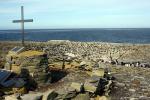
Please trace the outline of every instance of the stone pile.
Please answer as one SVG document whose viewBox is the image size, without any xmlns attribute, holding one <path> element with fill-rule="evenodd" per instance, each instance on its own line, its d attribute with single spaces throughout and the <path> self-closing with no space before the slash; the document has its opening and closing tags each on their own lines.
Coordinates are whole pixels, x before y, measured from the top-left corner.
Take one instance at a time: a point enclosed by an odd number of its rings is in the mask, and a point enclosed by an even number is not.
<svg viewBox="0 0 150 100">
<path fill-rule="evenodd" d="M 96 80 L 92 78 L 91 77 L 91 81 L 89 81 L 84 84 L 74 83 L 74 82 L 72 83 L 73 80 L 75 80 L 75 79 L 70 79 L 67 81 L 70 81 L 68 87 L 67 85 L 68 90 L 62 91 L 63 92 L 57 90 L 57 91 L 52 90 L 54 89 L 50 89 L 45 92 L 32 92 L 28 94 L 20 95 L 22 96 L 15 94 L 7 96 L 5 96 L 5 100 L 89 100 L 94 99 L 99 100 L 103 99 L 105 100 L 109 100 L 108 94 L 110 93 L 112 87 L 112 83 L 111 76 L 104 75 L 108 77 L 103 77 L 102 75 L 101 79 L 98 75 Z M 66 86 L 63 87 L 63 89 L 60 89 L 60 85 L 58 85 L 57 88 L 59 88 L 59 90 L 63 90 Z M 75 75 L 76 75 L 77 78 L 79 76 L 75 74 L 74 73 L 74 76 L 71 76 L 68 78 L 73 78 Z M 85 81 L 83 80 L 83 78 L 81 82 Z M 78 81 L 80 80 L 78 79 L 76 79 Z M 64 78 L 63 80 L 65 80 Z M 95 80 L 95 84 L 94 82 Z"/>
<path fill-rule="evenodd" d="M 41 50 L 45 51 L 48 55 L 48 59 L 49 58 L 51 62 L 53 57 L 55 58 L 60 57 L 66 53 L 72 53 L 78 56 L 78 58 L 84 58 L 90 60 L 96 61 L 99 60 L 103 60 L 105 63 L 105 60 L 107 61 L 106 62 L 111 62 L 111 60 L 115 61 L 117 60 L 121 62 L 127 59 L 128 60 L 132 59 L 134 61 L 150 62 L 148 59 L 149 59 L 150 55 L 148 54 L 150 49 L 148 49 L 149 47 L 149 45 L 145 45 L 121 44 L 109 43 L 91 42 L 78 42 L 66 41 L 68 42 L 62 41 L 64 42 L 58 41 L 60 42 L 54 41 L 50 41 L 48 42 L 43 42 L 39 43 L 33 42 L 35 43 L 30 43 L 26 46 L 29 47 L 31 50 L 31 48 L 35 50 Z M 106 59 L 104 58 L 108 58 Z"/>
<path fill-rule="evenodd" d="M 31 76 L 36 82 L 37 83 L 44 83 L 46 80 L 49 73 L 48 72 L 48 62 L 47 55 L 43 52 L 28 50 L 30 51 L 26 51 L 15 55 L 9 54 L 8 54 L 6 58 L 8 60 L 6 60 L 7 62 L 5 66 L 5 69 L 10 70 L 11 70 L 16 73 L 23 77 Z"/>
</svg>

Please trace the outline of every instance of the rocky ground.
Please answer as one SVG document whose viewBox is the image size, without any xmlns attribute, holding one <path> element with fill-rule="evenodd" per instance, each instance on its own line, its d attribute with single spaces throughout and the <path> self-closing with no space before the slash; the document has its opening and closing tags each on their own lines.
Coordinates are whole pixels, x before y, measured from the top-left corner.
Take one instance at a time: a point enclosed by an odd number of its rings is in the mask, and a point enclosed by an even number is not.
<svg viewBox="0 0 150 100">
<path fill-rule="evenodd" d="M 49 61 L 50 67 L 51 69 L 51 65 L 55 65 L 52 68 L 61 69 L 62 63 L 62 58 L 65 52 L 76 54 L 80 62 L 79 63 L 82 61 L 90 62 L 92 64 L 89 66 L 94 66 L 94 65 L 99 58 L 103 58 L 104 56 L 107 58 L 111 57 L 112 59 L 116 59 L 126 61 L 137 61 L 150 62 L 150 54 L 149 56 L 150 49 L 150 45 L 142 45 L 122 44 L 118 44 L 96 43 L 78 43 L 74 42 L 64 43 L 53 43 L 49 42 L 51 43 L 28 43 L 28 48 L 37 50 L 41 50 L 47 52 L 49 56 Z M 150 68 L 128 66 L 114 65 L 111 64 L 106 62 L 100 62 L 98 67 L 102 67 L 106 68 L 106 67 L 111 71 L 112 75 L 116 78 L 117 84 L 112 91 L 110 95 L 111 100 L 150 100 Z M 79 64 L 72 62 L 69 64 L 67 64 L 68 68 L 64 70 L 62 70 L 54 71 L 55 74 L 58 73 L 62 74 L 60 78 L 55 80 L 53 80 L 53 83 L 48 85 L 42 86 L 37 89 L 37 91 L 45 91 L 48 89 L 54 89 L 58 92 L 63 94 L 64 93 L 70 91 L 70 84 L 73 82 L 77 82 L 81 83 L 86 82 L 89 78 L 90 77 L 87 73 L 87 71 L 79 70 L 74 67 L 79 66 Z M 15 46 L 19 45 L 18 42 L 1 42 L 0 44 L 1 50 L 0 48 L 1 64 L 0 66 L 2 67 L 5 65 L 3 65 L 5 61 L 5 56 L 10 49 Z"/>
<path fill-rule="evenodd" d="M 120 83 L 123 83 L 121 88 L 116 88 L 112 94 L 112 99 L 123 100 L 130 100 L 128 99 L 135 100 L 149 100 L 150 98 L 150 78 L 149 80 L 150 76 L 150 69 L 146 68 L 127 67 L 123 66 L 118 66 L 114 68 L 111 69 L 116 71 L 116 73 L 114 75 Z"/>
<path fill-rule="evenodd" d="M 111 71 L 112 72 L 114 77 L 115 77 L 117 82 L 119 82 L 117 86 L 115 87 L 114 88 L 110 95 L 111 99 L 112 100 L 149 100 L 150 98 L 150 69 L 144 68 L 129 67 L 123 66 L 112 66 L 108 64 L 106 65 L 111 67 L 109 67 Z M 91 76 L 88 76 L 85 72 L 81 71 L 75 71 L 68 74 L 68 75 L 59 81 L 60 82 L 59 85 L 55 85 L 59 87 L 52 88 L 60 92 L 64 92 L 70 91 L 66 89 L 69 89 L 71 82 L 85 82 Z M 55 83 L 53 84 L 57 84 L 59 83 Z M 51 88 L 54 86 L 50 87 Z"/>
<path fill-rule="evenodd" d="M 116 43 L 110 43 L 92 42 L 72 42 L 68 41 L 64 42 L 52 41 L 48 41 L 50 42 L 26 42 L 26 46 L 28 49 L 45 51 L 48 55 L 50 59 L 51 57 L 51 56 L 60 58 L 63 54 L 68 53 L 72 53 L 81 58 L 85 58 L 96 61 L 97 59 L 104 58 L 102 59 L 111 57 L 112 59 L 116 59 L 122 61 L 137 61 L 150 62 L 150 53 L 149 55 L 150 49 L 150 45 L 148 44 L 134 44 Z M 1 40 L 0 45 L 0 56 L 3 57 L 6 55 L 9 50 L 15 46 L 22 45 L 18 42 L 2 42 Z"/>
</svg>

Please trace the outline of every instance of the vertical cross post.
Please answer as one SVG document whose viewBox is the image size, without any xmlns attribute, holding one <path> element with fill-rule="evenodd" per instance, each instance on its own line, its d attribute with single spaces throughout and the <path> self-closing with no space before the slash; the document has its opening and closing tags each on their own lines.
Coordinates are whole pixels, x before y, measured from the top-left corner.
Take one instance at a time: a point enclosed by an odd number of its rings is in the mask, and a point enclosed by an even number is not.
<svg viewBox="0 0 150 100">
<path fill-rule="evenodd" d="M 25 38 L 24 40 L 24 32 L 25 34 L 24 29 L 24 23 L 27 22 L 33 22 L 33 19 L 26 19 L 25 21 L 24 16 L 24 8 L 25 7 L 21 6 L 21 20 L 13 20 L 13 23 L 21 23 L 22 37 L 22 46 L 26 45 L 24 43 Z"/>
<path fill-rule="evenodd" d="M 22 31 L 22 44 L 24 47 L 24 9 L 22 5 L 21 8 L 21 17 L 22 23 L 21 21 Z"/>
</svg>

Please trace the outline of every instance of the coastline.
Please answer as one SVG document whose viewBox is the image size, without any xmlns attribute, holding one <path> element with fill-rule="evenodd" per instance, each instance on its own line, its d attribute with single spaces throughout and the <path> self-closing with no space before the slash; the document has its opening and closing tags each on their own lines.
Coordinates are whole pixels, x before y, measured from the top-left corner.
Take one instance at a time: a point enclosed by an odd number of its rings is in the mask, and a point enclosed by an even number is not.
<svg viewBox="0 0 150 100">
<path fill-rule="evenodd" d="M 120 45 L 141 45 L 150 46 L 150 43 L 127 43 L 121 42 L 123 43 L 119 42 L 107 42 L 97 41 L 99 42 L 91 41 L 87 42 L 81 41 L 77 41 L 63 40 L 51 40 L 47 41 L 24 41 L 27 43 L 46 43 L 50 42 L 53 43 L 51 42 L 56 43 L 64 41 L 62 42 L 68 42 L 81 43 L 94 43 L 103 44 L 107 44 Z M 0 40 L 0 43 L 15 43 L 19 44 L 17 43 L 21 44 L 21 41 L 10 41 L 12 40 L 6 41 Z"/>
<path fill-rule="evenodd" d="M 50 40 L 52 41 L 44 42 L 43 42 L 25 41 L 27 48 L 29 48 L 42 51 L 43 50 L 47 49 L 47 53 L 49 54 L 53 53 L 53 54 L 68 53 L 72 53 L 80 56 L 80 57 L 85 54 L 87 54 L 89 59 L 98 60 L 96 59 L 107 58 L 107 59 L 111 56 L 114 60 L 116 59 L 124 61 L 140 61 L 145 62 L 143 61 L 150 62 L 150 53 L 149 55 L 150 49 L 150 44 L 140 44 L 122 43 L 117 43 L 99 42 L 77 42 L 65 40 Z M 0 41 L 0 42 L 1 51 L 7 52 L 12 48 L 15 46 L 21 46 L 21 42 L 19 41 Z"/>
</svg>

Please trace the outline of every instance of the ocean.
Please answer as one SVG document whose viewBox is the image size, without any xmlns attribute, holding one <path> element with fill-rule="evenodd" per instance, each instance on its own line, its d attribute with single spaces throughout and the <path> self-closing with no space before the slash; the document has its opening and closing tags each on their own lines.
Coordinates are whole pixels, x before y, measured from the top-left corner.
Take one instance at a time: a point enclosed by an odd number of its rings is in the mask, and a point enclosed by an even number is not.
<svg viewBox="0 0 150 100">
<path fill-rule="evenodd" d="M 150 42 L 150 28 L 96 28 L 94 29 L 90 28 L 84 29 L 29 29 L 25 30 L 25 40 L 28 41 L 43 41 L 43 42 L 51 40 L 68 40 L 73 41 L 90 42 L 106 42 L 123 43 L 132 43 L 149 44 Z M 0 41 L 20 41 L 21 39 L 21 31 L 19 30 L 0 30 Z"/>
</svg>

